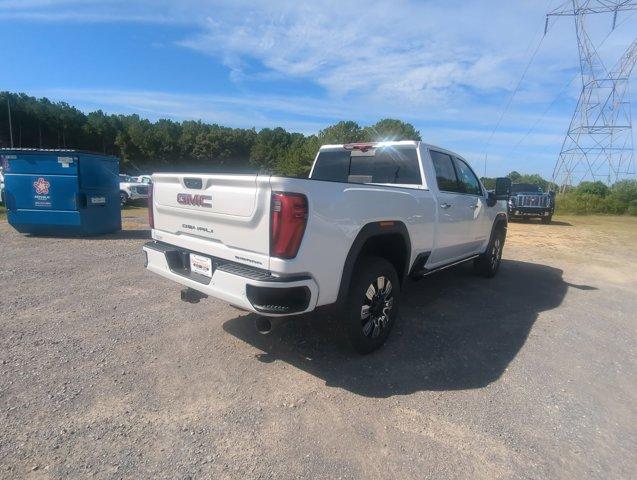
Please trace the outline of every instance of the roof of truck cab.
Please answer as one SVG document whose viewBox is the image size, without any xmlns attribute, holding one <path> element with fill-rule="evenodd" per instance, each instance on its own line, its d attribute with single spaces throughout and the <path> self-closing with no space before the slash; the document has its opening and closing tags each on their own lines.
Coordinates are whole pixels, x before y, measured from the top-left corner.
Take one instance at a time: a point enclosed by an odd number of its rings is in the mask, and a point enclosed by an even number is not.
<svg viewBox="0 0 637 480">
<path fill-rule="evenodd" d="M 400 141 L 371 142 L 353 142 L 345 144 L 330 144 L 322 145 L 319 149 L 342 149 L 345 145 L 364 144 L 374 144 L 378 146 L 412 146 L 416 147 L 421 146 L 428 148 L 433 149 L 450 152 L 452 152 L 448 149 L 424 142 L 425 141 L 404 140 Z"/>
<path fill-rule="evenodd" d="M 396 141 L 374 142 L 354 142 L 343 144 L 334 144 L 322 145 L 319 149 L 342 149 L 345 145 L 362 144 L 373 144 L 379 146 L 412 146 L 416 147 L 421 141 L 406 140 L 401 141 Z"/>
<path fill-rule="evenodd" d="M 321 146 L 319 150 L 336 149 L 342 149 L 345 145 L 360 144 L 375 144 L 379 146 L 410 146 L 417 147 L 421 146 L 428 149 L 437 150 L 441 152 L 456 156 L 464 160 L 464 157 L 448 149 L 427 143 L 423 141 L 404 140 L 402 141 L 371 142 L 353 142 L 350 144 L 330 144 Z"/>
</svg>

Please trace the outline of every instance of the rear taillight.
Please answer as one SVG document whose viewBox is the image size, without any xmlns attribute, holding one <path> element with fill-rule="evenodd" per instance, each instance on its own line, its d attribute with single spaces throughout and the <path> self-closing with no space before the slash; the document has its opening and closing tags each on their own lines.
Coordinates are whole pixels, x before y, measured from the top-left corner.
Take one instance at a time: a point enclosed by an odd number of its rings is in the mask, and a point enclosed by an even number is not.
<svg viewBox="0 0 637 480">
<path fill-rule="evenodd" d="M 289 259 L 293 258 L 297 255 L 304 233 L 307 221 L 308 213 L 308 208 L 307 199 L 304 195 L 296 193 L 286 193 L 276 192 L 272 194 L 271 203 L 271 224 L 270 255 L 274 257 Z"/>
<path fill-rule="evenodd" d="M 149 225 L 151 229 L 154 229 L 154 222 L 153 199 L 153 184 L 151 181 L 148 185 L 148 195 L 147 199 L 148 203 L 148 217 Z"/>
</svg>

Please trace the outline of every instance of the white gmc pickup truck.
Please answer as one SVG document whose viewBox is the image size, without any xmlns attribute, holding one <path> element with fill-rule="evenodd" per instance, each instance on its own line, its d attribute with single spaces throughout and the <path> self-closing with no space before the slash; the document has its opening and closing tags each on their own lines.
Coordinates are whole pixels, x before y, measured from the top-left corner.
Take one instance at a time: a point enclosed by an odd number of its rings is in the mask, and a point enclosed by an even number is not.
<svg viewBox="0 0 637 480">
<path fill-rule="evenodd" d="M 209 295 L 258 314 L 257 329 L 266 334 L 283 317 L 310 312 L 318 307 L 337 306 L 347 338 L 359 353 L 368 353 L 383 345 L 397 317 L 401 288 L 405 279 L 427 275 L 460 262 L 472 260 L 477 270 L 487 278 L 497 274 L 507 229 L 507 204 L 510 182 L 500 178 L 495 192 L 487 192 L 467 162 L 455 153 L 417 141 L 390 142 L 323 146 L 317 155 L 308 179 L 289 178 L 266 175 L 186 174 L 174 173 L 153 174 L 149 198 L 149 216 L 153 240 L 143 247 L 146 268 L 184 286 L 181 299 L 194 303 Z"/>
</svg>

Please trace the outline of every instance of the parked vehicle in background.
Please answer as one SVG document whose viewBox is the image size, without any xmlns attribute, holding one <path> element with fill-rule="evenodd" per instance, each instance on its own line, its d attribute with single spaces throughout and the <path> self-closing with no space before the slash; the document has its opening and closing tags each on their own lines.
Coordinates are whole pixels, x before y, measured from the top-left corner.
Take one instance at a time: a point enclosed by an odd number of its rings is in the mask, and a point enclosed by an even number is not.
<svg viewBox="0 0 637 480">
<path fill-rule="evenodd" d="M 260 315 L 256 322 L 257 330 L 267 334 L 282 317 L 309 312 L 319 307 L 335 307 L 340 314 L 342 325 L 354 349 L 364 354 L 383 345 L 397 317 L 401 288 L 406 277 L 418 278 L 465 261 L 473 261 L 477 271 L 489 278 L 498 272 L 506 234 L 508 187 L 489 194 L 465 160 L 450 151 L 415 141 L 322 146 L 317 156 L 308 179 L 284 178 L 276 176 L 166 173 L 154 174 L 148 212 L 154 240 L 143 247 L 147 269 L 183 285 L 182 299 L 193 303 L 209 295 Z"/>
<path fill-rule="evenodd" d="M 151 183 L 152 177 L 151 175 L 139 175 L 141 176 L 134 177 L 136 181 L 140 183 L 147 184 Z"/>
<path fill-rule="evenodd" d="M 516 219 L 522 219 L 526 221 L 532 217 L 541 218 L 542 223 L 547 224 L 551 222 L 555 207 L 555 197 L 554 192 L 544 192 L 540 186 L 533 184 L 527 184 L 522 183 L 511 185 L 511 195 L 508 201 L 508 212 L 509 218 Z"/>
<path fill-rule="evenodd" d="M 120 201 L 122 206 L 138 200 L 146 200 L 148 197 L 148 185 L 143 183 L 138 182 L 135 178 L 127 175 L 121 174 L 119 175 L 120 187 Z"/>
</svg>

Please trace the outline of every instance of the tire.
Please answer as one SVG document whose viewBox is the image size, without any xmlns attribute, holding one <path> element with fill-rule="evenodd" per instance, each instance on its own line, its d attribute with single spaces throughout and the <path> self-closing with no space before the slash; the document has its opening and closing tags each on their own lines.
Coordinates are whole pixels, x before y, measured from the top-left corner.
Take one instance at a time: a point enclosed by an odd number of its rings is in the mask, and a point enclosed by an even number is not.
<svg viewBox="0 0 637 480">
<path fill-rule="evenodd" d="M 521 218 L 524 223 L 528 223 L 530 221 L 530 217 L 526 216 L 522 217 Z"/>
<path fill-rule="evenodd" d="M 549 217 L 543 217 L 541 218 L 541 222 L 544 224 L 550 224 L 552 220 L 552 215 L 547 216 Z"/>
<path fill-rule="evenodd" d="M 361 354 L 368 354 L 380 348 L 385 342 L 397 318 L 400 298 L 400 285 L 398 276 L 393 265 L 383 258 L 372 256 L 367 256 L 362 258 L 357 262 L 343 313 L 342 324 L 344 328 L 345 334 L 354 350 Z"/>
<path fill-rule="evenodd" d="M 487 248 L 484 254 L 483 254 L 474 261 L 474 268 L 479 274 L 487 278 L 491 278 L 496 275 L 500 267 L 503 248 L 504 248 L 505 238 L 504 230 L 500 228 L 495 230 Z"/>
<path fill-rule="evenodd" d="M 129 197 L 127 193 L 122 191 L 120 193 L 120 201 L 121 207 L 124 207 L 129 201 Z"/>
</svg>

